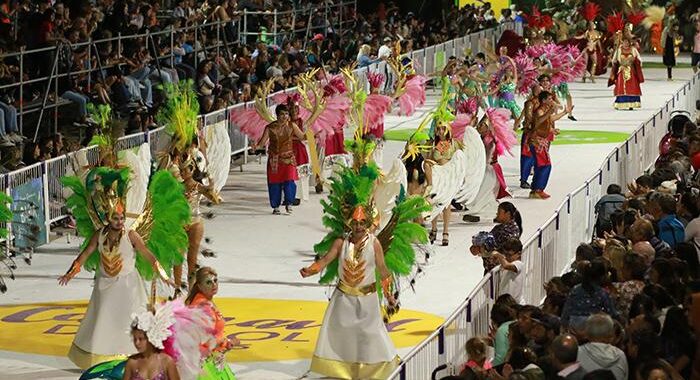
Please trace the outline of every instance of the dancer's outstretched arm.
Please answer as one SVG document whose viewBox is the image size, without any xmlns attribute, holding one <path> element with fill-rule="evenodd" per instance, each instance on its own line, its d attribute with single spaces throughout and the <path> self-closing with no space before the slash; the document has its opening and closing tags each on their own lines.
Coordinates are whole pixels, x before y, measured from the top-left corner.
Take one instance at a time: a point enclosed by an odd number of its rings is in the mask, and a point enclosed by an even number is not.
<svg viewBox="0 0 700 380">
<path fill-rule="evenodd" d="M 73 262 L 70 269 L 63 276 L 59 277 L 58 281 L 60 286 L 67 285 L 69 281 L 79 273 L 81 268 L 91 253 L 92 253 L 97 249 L 98 243 L 99 231 L 96 231 L 92 236 L 87 246 L 82 250 L 78 256 Z"/>
<path fill-rule="evenodd" d="M 303 268 L 300 271 L 301 276 L 305 278 L 314 275 L 318 273 L 322 270 L 335 259 L 337 258 L 344 241 L 345 240 L 338 238 L 340 239 L 336 239 L 328 253 L 312 264 L 311 266 Z"/>
</svg>

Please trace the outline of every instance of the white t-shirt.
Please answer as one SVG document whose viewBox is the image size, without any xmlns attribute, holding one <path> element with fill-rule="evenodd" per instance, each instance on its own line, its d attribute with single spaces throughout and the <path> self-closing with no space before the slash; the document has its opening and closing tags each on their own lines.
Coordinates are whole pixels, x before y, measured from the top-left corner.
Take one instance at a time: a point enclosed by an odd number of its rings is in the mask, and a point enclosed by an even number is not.
<svg viewBox="0 0 700 380">
<path fill-rule="evenodd" d="M 523 304 L 523 296 L 524 276 L 522 275 L 524 266 L 523 261 L 517 260 L 509 263 L 516 266 L 517 272 L 501 269 L 499 289 L 500 294 L 509 294 L 519 303 Z"/>
<path fill-rule="evenodd" d="M 381 45 L 378 51 L 378 57 L 379 59 L 383 59 L 387 58 L 391 56 L 391 49 L 390 47 L 386 45 Z"/>
</svg>

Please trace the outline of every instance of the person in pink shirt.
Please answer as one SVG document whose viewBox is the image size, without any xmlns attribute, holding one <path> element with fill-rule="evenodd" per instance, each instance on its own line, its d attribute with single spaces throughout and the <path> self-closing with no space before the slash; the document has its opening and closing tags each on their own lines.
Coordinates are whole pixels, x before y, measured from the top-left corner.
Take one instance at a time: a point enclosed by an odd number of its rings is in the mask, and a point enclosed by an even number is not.
<svg viewBox="0 0 700 380">
<path fill-rule="evenodd" d="M 473 337 L 468 340 L 466 344 L 466 349 L 468 360 L 465 364 L 460 375 L 464 375 L 467 372 L 471 372 L 479 377 L 485 375 L 488 370 L 492 369 L 491 361 L 487 355 L 487 343 L 483 338 L 477 337 Z"/>
</svg>

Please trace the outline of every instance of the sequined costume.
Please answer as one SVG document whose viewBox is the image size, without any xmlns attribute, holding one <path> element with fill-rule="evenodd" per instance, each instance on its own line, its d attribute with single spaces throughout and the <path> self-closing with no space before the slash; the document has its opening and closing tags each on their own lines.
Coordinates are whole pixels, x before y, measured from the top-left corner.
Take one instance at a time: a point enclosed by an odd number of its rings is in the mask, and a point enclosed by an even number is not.
<svg viewBox="0 0 700 380">
<path fill-rule="evenodd" d="M 614 94 L 616 98 L 614 105 L 615 109 L 632 109 L 641 107 L 641 89 L 640 85 L 644 82 L 644 77 L 641 68 L 641 63 L 638 51 L 633 47 L 619 47 L 616 51 L 613 57 L 613 66 L 611 76 L 608 82 L 608 86 L 614 85 Z"/>
<path fill-rule="evenodd" d="M 498 94 L 495 104 L 496 107 L 500 108 L 504 108 L 510 110 L 513 118 L 515 119 L 519 118 L 521 113 L 521 109 L 518 105 L 515 99 L 516 84 L 511 82 L 509 83 L 501 83 L 499 87 Z"/>
</svg>

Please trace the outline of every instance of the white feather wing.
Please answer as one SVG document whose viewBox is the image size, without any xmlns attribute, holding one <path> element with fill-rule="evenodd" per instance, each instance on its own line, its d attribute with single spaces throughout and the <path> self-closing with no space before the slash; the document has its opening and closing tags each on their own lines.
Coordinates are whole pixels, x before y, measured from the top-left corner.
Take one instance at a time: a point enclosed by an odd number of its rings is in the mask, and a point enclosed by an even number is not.
<svg viewBox="0 0 700 380">
<path fill-rule="evenodd" d="M 380 226 L 379 230 L 382 230 L 391 217 L 393 209 L 395 205 L 395 201 L 403 185 L 406 190 L 405 184 L 406 182 L 406 170 L 401 158 L 396 158 L 393 163 L 390 171 L 386 173 L 380 178 L 376 187 L 374 195 L 375 205 L 380 214 Z"/>
<path fill-rule="evenodd" d="M 464 173 L 466 169 L 466 158 L 462 150 L 458 150 L 446 164 L 442 165 L 434 165 L 432 169 L 432 187 L 431 194 L 435 194 L 430 201 L 433 206 L 430 217 L 431 220 L 440 214 L 445 207 L 449 207 L 452 200 L 461 188 L 464 180 Z"/>
<path fill-rule="evenodd" d="M 217 192 L 221 190 L 226 183 L 229 173 L 231 161 L 231 151 L 232 153 L 231 143 L 227 129 L 227 123 L 226 120 L 210 125 L 206 128 L 205 137 L 207 148 L 206 154 L 208 167 L 207 170 L 211 179 L 214 183 L 214 188 Z"/>
<path fill-rule="evenodd" d="M 464 183 L 455 198 L 459 203 L 470 203 L 474 201 L 478 193 L 484 178 L 487 161 L 486 152 L 480 135 L 476 128 L 466 127 L 463 140 L 464 145 L 463 149 L 466 161 L 464 176 Z"/>
<path fill-rule="evenodd" d="M 148 194 L 148 186 L 150 177 L 151 161 L 151 154 L 149 145 L 145 143 L 135 150 L 129 150 L 123 151 L 119 158 L 120 164 L 130 167 L 131 174 L 129 182 L 129 187 L 126 198 L 127 217 L 126 226 L 128 227 L 135 221 L 135 217 L 130 215 L 139 215 L 143 210 Z"/>
</svg>

